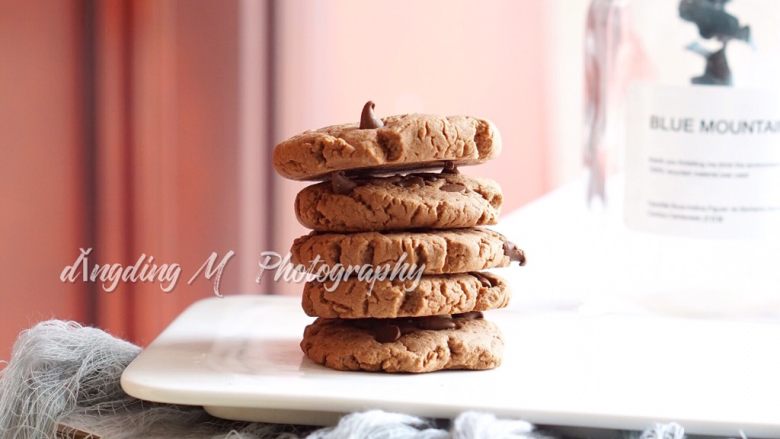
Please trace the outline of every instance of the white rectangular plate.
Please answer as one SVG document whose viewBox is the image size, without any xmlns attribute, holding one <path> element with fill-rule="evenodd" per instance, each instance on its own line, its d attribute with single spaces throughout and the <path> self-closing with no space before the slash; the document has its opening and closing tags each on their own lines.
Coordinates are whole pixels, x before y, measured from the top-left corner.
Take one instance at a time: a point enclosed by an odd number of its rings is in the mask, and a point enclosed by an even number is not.
<svg viewBox="0 0 780 439">
<path fill-rule="evenodd" d="M 127 394 L 150 401 L 203 406 L 214 415 L 233 419 L 308 424 L 329 424 L 340 414 L 374 408 L 432 417 L 452 417 L 465 410 L 484 411 L 541 424 L 641 430 L 655 422 L 677 421 L 690 433 L 739 436 L 740 430 L 750 437 L 780 437 L 780 416 L 776 402 L 780 392 L 780 349 L 780 325 L 762 322 L 729 322 L 643 316 L 611 315 L 583 315 L 572 312 L 543 313 L 518 310 L 491 311 L 485 315 L 501 327 L 507 340 L 503 366 L 491 371 L 452 371 L 413 375 L 329 371 L 305 358 L 298 347 L 304 326 L 312 320 L 302 313 L 298 298 L 263 296 L 236 296 L 223 299 L 209 299 L 196 303 L 175 320 L 124 372 L 121 383 Z"/>
</svg>

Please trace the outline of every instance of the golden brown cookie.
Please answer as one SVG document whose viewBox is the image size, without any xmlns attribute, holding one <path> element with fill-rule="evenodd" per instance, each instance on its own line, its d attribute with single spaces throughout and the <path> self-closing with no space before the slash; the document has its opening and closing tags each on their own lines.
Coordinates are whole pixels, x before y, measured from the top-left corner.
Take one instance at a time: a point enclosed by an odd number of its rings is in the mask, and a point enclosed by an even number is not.
<svg viewBox="0 0 780 439">
<path fill-rule="evenodd" d="M 302 306 L 307 315 L 330 318 L 382 318 L 413 317 L 461 313 L 501 308 L 507 306 L 511 296 L 510 290 L 503 279 L 491 273 L 475 273 L 423 276 L 415 287 L 412 280 L 401 281 L 379 280 L 372 284 L 354 277 L 335 284 L 330 282 L 309 282 L 303 287 Z"/>
<path fill-rule="evenodd" d="M 413 232 L 364 232 L 347 234 L 327 233 L 314 233 L 300 237 L 295 240 L 291 249 L 292 263 L 310 266 L 313 260 L 325 265 L 361 266 L 366 265 L 381 266 L 388 264 L 393 267 L 400 263 L 425 265 L 424 274 L 466 273 L 490 268 L 507 266 L 514 260 L 523 264 L 525 260 L 524 254 L 502 235 L 491 230 L 480 228 L 469 228 L 465 229 L 436 230 Z"/>
<path fill-rule="evenodd" d="M 499 185 L 491 180 L 450 173 L 418 173 L 402 176 L 350 178 L 347 184 L 338 185 L 329 181 L 306 187 L 296 196 L 295 209 L 299 222 L 306 227 L 318 231 L 341 232 L 395 230 L 419 228 L 450 229 L 496 224 L 503 198 Z"/>
<path fill-rule="evenodd" d="M 483 319 L 455 318 L 456 327 L 449 329 L 420 329 L 414 325 L 407 330 L 406 323 L 380 322 L 382 328 L 372 328 L 372 322 L 358 322 L 347 320 L 319 318 L 305 329 L 301 347 L 308 358 L 317 363 L 338 370 L 353 370 L 420 373 L 448 369 L 466 369 L 475 370 L 495 368 L 500 365 L 504 346 L 502 335 L 497 326 Z M 392 330 L 397 331 L 393 337 Z"/>
<path fill-rule="evenodd" d="M 361 129 L 356 123 L 331 126 L 312 131 L 307 131 L 282 142 L 275 147 L 273 154 L 273 165 L 277 172 L 284 177 L 297 180 L 321 179 L 335 171 L 373 170 L 386 171 L 427 168 L 439 166 L 449 160 L 458 165 L 469 165 L 481 163 L 498 155 L 501 149 L 500 135 L 494 125 L 487 120 L 466 116 L 443 117 L 434 115 L 410 114 L 382 118 L 383 127 Z"/>
</svg>

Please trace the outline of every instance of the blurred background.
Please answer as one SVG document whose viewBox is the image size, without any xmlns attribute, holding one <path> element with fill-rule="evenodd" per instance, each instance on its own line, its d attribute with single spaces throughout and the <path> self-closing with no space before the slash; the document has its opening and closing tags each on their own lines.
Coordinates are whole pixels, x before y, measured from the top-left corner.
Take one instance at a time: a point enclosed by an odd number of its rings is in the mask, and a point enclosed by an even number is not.
<svg viewBox="0 0 780 439">
<path fill-rule="evenodd" d="M 395 1 L 129 0 L 0 0 L 0 142 L 1 220 L 0 359 L 7 359 L 18 332 L 40 320 L 56 317 L 96 325 L 137 343 L 148 344 L 186 305 L 212 294 L 211 283 L 200 281 L 188 286 L 186 280 L 212 252 L 236 251 L 222 282 L 222 293 L 298 294 L 299 285 L 255 283 L 259 253 L 265 249 L 286 253 L 293 238 L 307 232 L 296 222 L 291 203 L 302 184 L 283 180 L 272 173 L 269 157 L 274 144 L 303 130 L 357 120 L 364 101 L 374 99 L 379 115 L 415 112 L 475 115 L 492 119 L 502 131 L 505 146 L 501 159 L 465 171 L 470 174 L 492 177 L 505 189 L 504 215 L 579 175 L 581 168 L 582 50 L 587 0 Z M 180 263 L 185 271 L 174 291 L 166 295 L 156 283 L 122 284 L 111 294 L 90 283 L 61 283 L 60 272 L 78 258 L 80 248 L 93 248 L 89 262 L 132 264 L 143 254 L 154 256 L 156 263 Z"/>
</svg>

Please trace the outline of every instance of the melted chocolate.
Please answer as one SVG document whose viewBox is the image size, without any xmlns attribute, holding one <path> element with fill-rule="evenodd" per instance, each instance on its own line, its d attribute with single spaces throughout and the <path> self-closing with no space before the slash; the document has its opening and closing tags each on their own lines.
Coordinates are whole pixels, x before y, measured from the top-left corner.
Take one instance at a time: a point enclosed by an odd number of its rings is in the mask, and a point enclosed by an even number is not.
<svg viewBox="0 0 780 439">
<path fill-rule="evenodd" d="M 331 179 L 331 183 L 333 192 L 337 194 L 345 195 L 350 193 L 358 184 L 354 181 L 346 176 L 343 172 L 337 172 L 332 174 Z"/>
<path fill-rule="evenodd" d="M 407 318 L 383 319 L 369 319 L 371 318 L 349 320 L 348 322 L 357 327 L 370 331 L 378 342 L 383 343 L 387 343 L 397 341 L 402 335 L 419 330 L 443 330 L 460 328 L 463 321 L 478 319 L 483 317 L 481 312 L 473 311 L 450 316 L 448 315 Z"/>
<path fill-rule="evenodd" d="M 525 253 L 520 249 L 513 243 L 509 241 L 505 241 L 503 246 L 504 252 L 510 259 L 512 261 L 519 262 L 519 265 L 523 266 L 526 262 Z"/>
<path fill-rule="evenodd" d="M 441 172 L 443 174 L 460 174 L 460 172 L 457 167 L 457 166 L 454 162 L 450 161 L 446 162 L 445 162 Z"/>
<path fill-rule="evenodd" d="M 447 192 L 462 192 L 466 191 L 467 187 L 463 185 L 458 183 L 446 183 L 440 187 L 440 190 Z"/>
</svg>

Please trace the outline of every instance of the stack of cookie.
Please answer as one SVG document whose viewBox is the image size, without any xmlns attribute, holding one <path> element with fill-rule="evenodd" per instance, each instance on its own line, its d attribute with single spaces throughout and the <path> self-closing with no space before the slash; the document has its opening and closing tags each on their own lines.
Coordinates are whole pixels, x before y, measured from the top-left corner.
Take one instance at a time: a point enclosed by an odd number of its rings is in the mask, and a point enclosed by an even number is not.
<svg viewBox="0 0 780 439">
<path fill-rule="evenodd" d="M 504 342 L 498 327 L 482 318 L 481 311 L 507 306 L 511 291 L 500 277 L 480 270 L 524 262 L 524 253 L 498 233 L 479 227 L 496 223 L 503 198 L 499 186 L 493 181 L 460 175 L 456 166 L 478 164 L 499 155 L 501 144 L 499 133 L 489 121 L 471 117 L 446 117 L 412 114 L 377 119 L 373 114 L 374 104 L 369 101 L 363 109 L 360 124 L 336 125 L 300 134 L 277 145 L 273 158 L 275 170 L 284 177 L 296 180 L 326 180 L 303 189 L 295 200 L 296 215 L 303 225 L 315 231 L 294 241 L 291 252 L 293 263 L 328 268 L 317 273 L 353 274 L 309 281 L 303 289 L 303 311 L 317 319 L 305 329 L 301 348 L 310 359 L 333 369 L 396 372 L 427 372 L 445 369 L 489 369 L 500 365 Z"/>
</svg>

